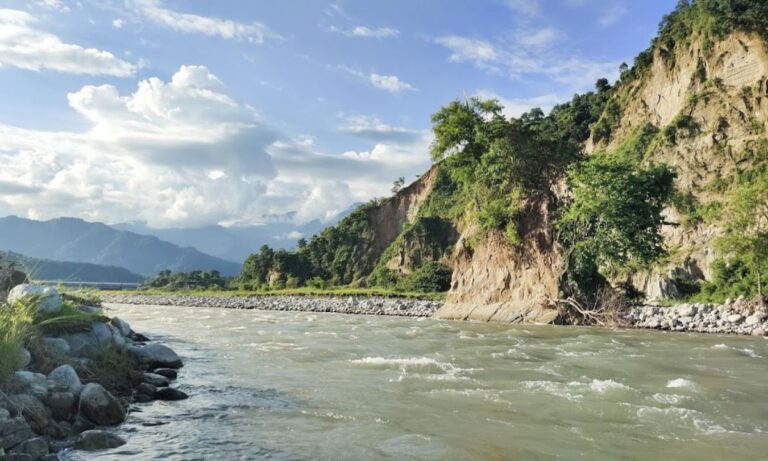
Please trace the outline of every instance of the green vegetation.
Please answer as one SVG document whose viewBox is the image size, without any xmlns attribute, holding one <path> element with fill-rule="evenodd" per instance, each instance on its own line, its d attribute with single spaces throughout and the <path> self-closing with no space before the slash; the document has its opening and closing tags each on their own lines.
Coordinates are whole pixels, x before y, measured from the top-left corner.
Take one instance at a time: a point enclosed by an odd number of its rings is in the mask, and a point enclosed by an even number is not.
<svg viewBox="0 0 768 461">
<path fill-rule="evenodd" d="M 21 350 L 25 347 L 31 350 L 40 350 L 41 346 L 36 343 L 42 335 L 52 335 L 77 332 L 88 328 L 96 320 L 107 320 L 99 315 L 82 312 L 71 302 L 65 301 L 61 311 L 56 314 L 45 315 L 37 313 L 36 305 L 37 299 L 27 299 L 10 304 L 0 304 L 0 387 L 6 386 L 20 364 Z"/>
<path fill-rule="evenodd" d="M 275 296 L 350 297 L 375 297 L 441 300 L 445 297 L 444 293 L 410 291 L 405 291 L 392 288 L 373 287 L 369 288 L 335 287 L 326 286 L 321 287 L 309 286 L 294 288 L 275 289 L 266 287 L 259 290 L 236 289 L 224 291 L 218 291 L 182 290 L 170 292 L 165 290 L 156 289 L 144 290 L 140 294 L 153 295 L 190 296 L 230 297 Z M 105 290 L 101 292 L 105 295 L 125 295 L 126 291 L 115 291 Z"/>
<path fill-rule="evenodd" d="M 212 270 L 208 272 L 199 271 L 183 272 L 178 272 L 174 273 L 169 270 L 164 270 L 154 277 L 144 282 L 141 287 L 152 288 L 158 288 L 172 291 L 186 289 L 213 290 L 226 288 L 228 284 L 228 279 L 224 277 L 216 270 Z"/>
<path fill-rule="evenodd" d="M 584 162 L 575 165 L 569 170 L 568 178 L 572 188 L 573 199 L 558 223 L 561 241 L 568 254 L 568 276 L 582 292 L 596 293 L 603 283 L 605 276 L 614 276 L 620 271 L 634 265 L 646 266 L 665 254 L 663 241 L 659 231 L 663 221 L 661 213 L 665 205 L 672 196 L 675 173 L 667 166 L 652 165 L 644 166 L 625 152 L 620 151 L 609 153 L 597 153 Z"/>
<path fill-rule="evenodd" d="M 700 299 L 719 300 L 740 295 L 755 296 L 764 296 L 765 276 L 768 272 L 768 173 L 763 169 L 762 174 L 758 174 L 739 186 L 730 194 L 725 223 L 725 233 L 717 242 L 720 257 L 713 265 L 713 281 L 703 284 Z"/>
</svg>

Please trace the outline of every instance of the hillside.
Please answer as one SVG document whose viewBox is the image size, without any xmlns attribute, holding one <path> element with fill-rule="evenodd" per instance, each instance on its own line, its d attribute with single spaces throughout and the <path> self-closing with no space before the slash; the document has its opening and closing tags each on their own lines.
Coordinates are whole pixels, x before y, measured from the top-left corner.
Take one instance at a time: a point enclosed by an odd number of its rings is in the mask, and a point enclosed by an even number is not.
<svg viewBox="0 0 768 461">
<path fill-rule="evenodd" d="M 46 221 L 36 221 L 12 216 L 0 219 L 0 248 L 35 258 L 58 261 L 64 261 L 121 267 L 143 276 L 150 276 L 167 269 L 175 271 L 208 270 L 215 269 L 226 275 L 236 275 L 240 270 L 240 265 L 204 254 L 193 248 L 183 248 L 150 236 L 146 236 L 124 231 L 119 231 L 100 223 L 90 223 L 76 218 L 62 218 Z"/>
<path fill-rule="evenodd" d="M 131 272 L 126 269 L 120 267 L 99 265 L 95 264 L 48 260 L 28 257 L 17 253 L 0 251 L 0 259 L 14 263 L 33 280 L 59 281 L 74 282 L 125 283 L 140 283 L 144 281 L 145 277 Z"/>
<path fill-rule="evenodd" d="M 393 197 L 365 204 L 334 227 L 327 229 L 293 252 L 262 250 L 247 259 L 240 281 L 257 288 L 290 285 L 362 285 L 407 288 L 449 289 L 446 304 L 436 315 L 445 318 L 547 323 L 573 314 L 554 307 L 565 297 L 581 306 L 620 305 L 619 299 L 714 299 L 762 293 L 764 273 L 768 271 L 768 63 L 766 40 L 768 5 L 757 0 L 681 2 L 663 21 L 649 49 L 639 54 L 632 66 L 622 66 L 619 82 L 597 81 L 596 91 L 577 96 L 546 114 L 536 109 L 516 119 L 505 119 L 497 102 L 474 99 L 452 102 L 433 116 L 432 170 Z"/>
</svg>

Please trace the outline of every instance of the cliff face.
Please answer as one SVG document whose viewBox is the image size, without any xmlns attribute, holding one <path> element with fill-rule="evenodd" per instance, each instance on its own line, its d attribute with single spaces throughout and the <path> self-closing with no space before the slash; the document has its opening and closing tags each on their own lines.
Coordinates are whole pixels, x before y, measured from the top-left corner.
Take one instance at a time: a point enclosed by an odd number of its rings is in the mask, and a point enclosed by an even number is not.
<svg viewBox="0 0 768 461">
<path fill-rule="evenodd" d="M 656 49 L 652 66 L 647 76 L 622 88 L 627 101 L 609 142 L 596 146 L 592 140 L 588 144 L 588 151 L 616 148 L 638 129 L 649 125 L 661 130 L 661 139 L 647 151 L 647 162 L 668 163 L 677 170 L 676 189 L 700 209 L 717 209 L 728 207 L 724 200 L 724 188 L 738 175 L 765 161 L 768 123 L 768 56 L 764 39 L 758 35 L 736 32 L 706 48 L 703 40 L 692 40 L 690 45 L 676 47 L 672 56 L 662 56 L 663 50 Z M 716 256 L 714 243 L 721 234 L 722 220 L 716 216 L 690 217 L 678 207 L 671 206 L 665 212 L 669 224 L 662 229 L 666 247 L 671 251 L 668 260 L 651 270 L 640 271 L 631 276 L 631 282 L 650 299 L 668 298 L 682 293 L 677 283 L 680 279 L 691 281 L 712 280 L 711 266 Z"/>
<path fill-rule="evenodd" d="M 451 287 L 444 306 L 434 315 L 438 318 L 488 321 L 549 323 L 557 319 L 557 311 L 548 307 L 547 300 L 558 296 L 560 278 L 563 271 L 563 265 L 551 226 L 553 205 L 550 200 L 543 199 L 530 204 L 520 222 L 520 231 L 523 243 L 518 248 L 511 248 L 497 232 L 488 235 L 475 244 L 470 246 L 469 240 L 475 229 L 467 229 L 460 238 L 453 253 L 454 271 Z"/>
</svg>

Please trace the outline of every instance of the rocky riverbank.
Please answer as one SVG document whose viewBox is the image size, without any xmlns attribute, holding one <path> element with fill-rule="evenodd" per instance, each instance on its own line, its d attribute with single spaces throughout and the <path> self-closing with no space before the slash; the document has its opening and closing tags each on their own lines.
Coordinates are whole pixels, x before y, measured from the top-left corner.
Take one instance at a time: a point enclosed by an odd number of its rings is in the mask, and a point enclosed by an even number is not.
<svg viewBox="0 0 768 461">
<path fill-rule="evenodd" d="M 369 298 L 308 296 L 249 296 L 245 297 L 223 296 L 189 296 L 126 294 L 100 296 L 105 303 L 149 305 L 166 305 L 196 307 L 210 307 L 234 309 L 251 309 L 285 311 L 323 312 L 353 314 L 405 316 L 410 317 L 429 317 L 442 306 L 442 302 L 416 299 L 373 297 Z"/>
<path fill-rule="evenodd" d="M 65 299 L 53 288 L 27 284 L 16 286 L 9 294 L 7 304 L 0 305 L 0 313 L 5 321 L 22 318 L 29 312 L 30 322 L 18 362 L 18 369 L 0 383 L 0 460 L 28 461 L 61 459 L 59 455 L 71 450 L 101 450 L 115 448 L 127 443 L 108 428 L 121 424 L 136 404 L 157 400 L 178 400 L 188 397 L 183 392 L 170 386 L 182 364 L 181 359 L 169 348 L 133 331 L 128 323 L 116 317 L 105 317 L 100 306 Z"/>
<path fill-rule="evenodd" d="M 723 305 L 707 304 L 682 304 L 670 307 L 646 305 L 633 308 L 626 318 L 630 324 L 637 328 L 657 329 L 671 331 L 765 336 L 768 331 L 768 311 L 758 303 L 742 299 L 728 300 Z"/>
<path fill-rule="evenodd" d="M 120 294 L 101 296 L 104 302 L 122 304 L 151 305 L 161 305 L 290 311 L 327 312 L 351 314 L 386 315 L 417 317 L 430 317 L 442 306 L 442 302 L 416 299 L 297 296 L 250 296 L 246 297 L 169 295 Z M 645 305 L 634 307 L 625 315 L 626 325 L 634 328 L 653 329 L 682 332 L 691 332 L 764 336 L 768 330 L 768 313 L 753 302 L 739 299 L 726 301 L 723 305 L 707 304 L 682 304 L 674 306 Z"/>
</svg>

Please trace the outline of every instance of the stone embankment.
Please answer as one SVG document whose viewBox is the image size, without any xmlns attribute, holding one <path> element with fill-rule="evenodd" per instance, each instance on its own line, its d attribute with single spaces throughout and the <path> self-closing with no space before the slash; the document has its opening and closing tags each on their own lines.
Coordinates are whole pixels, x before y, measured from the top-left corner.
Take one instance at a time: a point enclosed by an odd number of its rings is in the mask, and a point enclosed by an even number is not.
<svg viewBox="0 0 768 461">
<path fill-rule="evenodd" d="M 631 325 L 637 328 L 655 329 L 672 331 L 765 336 L 768 331 L 768 310 L 757 303 L 741 299 L 727 300 L 723 305 L 705 304 L 701 303 L 693 304 L 682 304 L 670 307 L 646 305 L 633 308 L 627 317 Z"/>
<path fill-rule="evenodd" d="M 443 302 L 417 299 L 373 297 L 369 298 L 310 296 L 249 296 L 245 297 L 225 296 L 184 296 L 164 295 L 121 294 L 100 296 L 105 303 L 150 305 L 166 305 L 196 307 L 208 307 L 238 309 L 250 309 L 286 311 L 327 312 L 335 313 L 419 317 L 429 317 L 442 306 Z"/>
<path fill-rule="evenodd" d="M 133 404 L 158 400 L 179 400 L 187 397 L 183 392 L 170 386 L 182 364 L 181 359 L 169 348 L 133 331 L 128 323 L 116 317 L 110 318 L 103 316 L 100 306 L 79 305 L 77 310 L 91 315 L 86 322 L 75 327 L 63 324 L 56 334 L 33 335 L 26 342 L 19 361 L 20 369 L 11 376 L 9 382 L 0 383 L 0 460 L 31 461 L 65 459 L 58 456 L 70 450 L 100 450 L 116 448 L 127 442 L 110 431 L 111 427 L 121 424 L 130 412 Z M 15 309 L 15 302 L 32 303 L 37 316 L 67 316 L 74 320 L 77 316 L 63 310 L 64 302 L 55 288 L 19 284 L 9 293 L 7 305 L 0 305 L 0 309 Z"/>
</svg>

